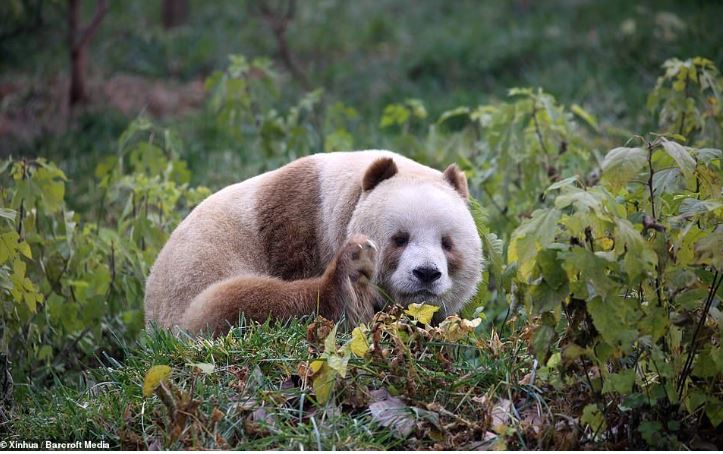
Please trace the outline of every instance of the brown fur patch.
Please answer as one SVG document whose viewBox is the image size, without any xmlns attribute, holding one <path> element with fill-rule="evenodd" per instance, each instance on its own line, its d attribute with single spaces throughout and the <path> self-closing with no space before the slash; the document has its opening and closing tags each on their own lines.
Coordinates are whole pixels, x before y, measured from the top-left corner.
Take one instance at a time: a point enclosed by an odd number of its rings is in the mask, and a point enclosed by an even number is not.
<svg viewBox="0 0 723 454">
<path fill-rule="evenodd" d="M 405 246 L 398 246 L 392 243 L 385 248 L 382 256 L 381 265 L 381 272 L 385 275 L 391 275 L 397 268 L 401 257 L 404 251 Z"/>
<path fill-rule="evenodd" d="M 274 278 L 262 276 L 241 276 L 228 279 L 212 285 L 197 297 L 198 301 L 192 303 L 184 315 L 182 327 L 193 332 L 198 332 L 207 329 L 215 335 L 223 334 L 238 321 L 241 314 L 248 320 L 263 322 L 268 319 L 281 320 L 313 313 L 316 308 L 316 303 L 322 288 L 322 278 L 317 278 L 293 281 L 284 281 Z M 333 314 L 320 310 L 321 315 L 334 319 Z"/>
<path fill-rule="evenodd" d="M 469 194 L 467 182 L 465 174 L 458 168 L 456 164 L 452 164 L 444 171 L 443 175 L 446 181 L 465 199 L 469 199 Z"/>
<path fill-rule="evenodd" d="M 319 233 L 321 205 L 319 172 L 314 162 L 309 158 L 296 161 L 281 169 L 260 189 L 256 204 L 258 214 L 259 234 L 268 262 L 270 275 L 286 280 L 303 279 L 321 275 L 324 269 L 320 259 L 319 242 Z"/>
<path fill-rule="evenodd" d="M 315 312 L 335 322 L 345 316 L 352 325 L 372 320 L 374 303 L 379 298 L 369 279 L 374 270 L 374 250 L 367 242 L 366 236 L 359 236 L 348 241 L 328 266 L 322 277 L 289 281 L 263 276 L 241 276 L 230 278 L 210 286 L 196 298 L 183 316 L 182 327 L 193 332 L 209 329 L 215 336 L 227 332 L 229 327 L 236 323 L 242 314 L 249 320 L 263 322 L 268 319 L 283 320 Z"/>
<path fill-rule="evenodd" d="M 398 169 L 392 158 L 379 158 L 371 164 L 365 173 L 362 182 L 362 189 L 365 191 L 371 190 L 381 182 L 394 176 L 398 171 Z"/>
<path fill-rule="evenodd" d="M 463 265 L 463 259 L 462 255 L 458 250 L 453 247 L 450 251 L 445 251 L 445 255 L 447 260 L 448 268 L 448 272 L 450 276 L 454 275 Z"/>
</svg>

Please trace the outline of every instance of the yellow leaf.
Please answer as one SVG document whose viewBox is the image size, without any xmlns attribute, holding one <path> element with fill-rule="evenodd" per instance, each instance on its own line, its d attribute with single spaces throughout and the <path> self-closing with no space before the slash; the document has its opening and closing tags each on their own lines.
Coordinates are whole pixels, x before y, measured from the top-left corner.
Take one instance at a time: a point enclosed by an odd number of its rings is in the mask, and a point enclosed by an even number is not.
<svg viewBox="0 0 723 454">
<path fill-rule="evenodd" d="M 30 246 L 24 241 L 19 243 L 18 244 L 18 250 L 25 256 L 30 259 L 32 259 L 32 254 Z"/>
<path fill-rule="evenodd" d="M 439 310 L 439 307 L 431 305 L 423 304 L 410 304 L 408 308 L 405 311 L 406 314 L 412 317 L 420 322 L 424 324 L 428 324 L 432 321 L 433 314 Z"/>
<path fill-rule="evenodd" d="M 369 343 L 367 342 L 367 338 L 364 334 L 365 329 L 366 331 L 366 326 L 362 325 L 353 329 L 351 333 L 351 352 L 360 357 L 366 355 L 369 350 Z"/>
<path fill-rule="evenodd" d="M 314 360 L 310 365 L 311 370 L 315 373 L 319 372 L 319 371 L 323 366 L 326 362 L 322 360 Z"/>
<path fill-rule="evenodd" d="M 334 353 L 336 350 L 336 340 L 337 326 L 335 325 L 331 331 L 325 339 L 324 343 L 325 347 L 325 353 Z"/>
<path fill-rule="evenodd" d="M 171 374 L 171 368 L 166 365 L 157 365 L 150 368 L 147 372 L 144 379 L 143 389 L 143 393 L 144 397 L 150 396 L 159 385 L 163 381 Z"/>
<path fill-rule="evenodd" d="M 344 378 L 346 374 L 347 366 L 350 355 L 347 351 L 347 354 L 343 356 L 333 354 L 328 357 L 327 362 L 328 366 L 338 372 L 341 377 Z"/>
<path fill-rule="evenodd" d="M 612 249 L 614 245 L 614 243 L 612 239 L 606 237 L 598 240 L 598 243 L 601 249 L 605 251 L 608 251 Z"/>
<path fill-rule="evenodd" d="M 337 372 L 324 361 L 314 361 L 311 366 L 313 370 L 315 363 L 321 363 L 318 369 L 318 372 L 314 374 L 313 383 L 314 391 L 319 404 L 325 404 L 329 399 L 334 386 Z"/>
</svg>

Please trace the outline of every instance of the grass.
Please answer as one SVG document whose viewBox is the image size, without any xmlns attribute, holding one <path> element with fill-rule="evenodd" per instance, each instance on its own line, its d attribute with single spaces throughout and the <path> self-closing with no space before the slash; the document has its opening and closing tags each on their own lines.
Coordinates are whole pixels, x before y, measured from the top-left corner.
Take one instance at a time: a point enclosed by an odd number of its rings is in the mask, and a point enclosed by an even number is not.
<svg viewBox="0 0 723 454">
<path fill-rule="evenodd" d="M 323 337 L 330 327 L 318 322 L 308 330 L 309 320 L 295 320 L 280 326 L 252 324 L 234 327 L 227 336 L 216 339 L 176 337 L 162 330 L 145 333 L 135 346 L 129 346 L 122 364 L 109 357 L 101 359 L 108 366 L 88 371 L 77 384 L 69 384 L 58 378 L 54 387 L 45 391 L 24 387 L 17 390 L 17 414 L 9 428 L 10 440 L 106 440 L 113 448 L 146 449 L 154 447 L 173 448 L 296 449 L 446 449 L 482 445 L 532 447 L 523 427 L 529 420 L 530 408 L 543 408 L 537 387 L 519 384 L 532 365 L 520 339 L 500 342 L 495 334 L 471 334 L 453 343 L 432 328 L 422 329 L 400 312 L 377 315 L 378 349 L 363 357 L 351 357 L 346 378 L 337 378 L 331 399 L 323 405 L 318 402 L 313 385 L 315 379 L 306 372 L 309 361 L 319 358 L 323 338 L 315 338 L 313 327 L 322 326 Z M 400 399 L 405 408 L 400 418 L 414 423 L 410 436 L 401 436 L 394 426 L 373 415 L 369 407 L 382 388 Z M 143 397 L 144 374 L 152 365 L 167 364 L 174 370 L 165 387 L 172 403 L 158 390 L 150 397 Z M 206 374 L 191 363 L 214 364 L 214 371 Z M 498 410 L 499 402 L 511 401 L 516 406 Z M 349 340 L 349 334 L 339 334 L 340 345 Z"/>
</svg>

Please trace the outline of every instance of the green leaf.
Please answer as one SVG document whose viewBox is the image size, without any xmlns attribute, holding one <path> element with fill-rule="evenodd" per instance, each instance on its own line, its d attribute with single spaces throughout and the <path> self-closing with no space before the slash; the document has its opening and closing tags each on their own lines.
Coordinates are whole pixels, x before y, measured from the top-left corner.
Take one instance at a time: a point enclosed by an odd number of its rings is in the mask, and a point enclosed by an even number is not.
<svg viewBox="0 0 723 454">
<path fill-rule="evenodd" d="M 624 397 L 622 406 L 632 409 L 640 408 L 648 402 L 647 398 L 644 394 L 640 393 L 634 393 L 624 396 Z"/>
<path fill-rule="evenodd" d="M 681 190 L 682 185 L 681 172 L 679 168 L 670 168 L 668 169 L 662 169 L 655 172 L 653 176 L 653 187 L 654 193 L 657 197 L 663 194 L 675 193 Z"/>
<path fill-rule="evenodd" d="M 616 191 L 622 187 L 629 181 L 639 173 L 647 161 L 647 152 L 641 148 L 636 148 L 618 147 L 608 152 L 604 159 L 601 167 L 603 172 L 602 179 L 612 190 Z"/>
<path fill-rule="evenodd" d="M 695 263 L 701 264 L 705 264 L 713 266 L 719 270 L 723 270 L 723 232 L 714 232 L 696 242 L 694 247 L 695 255 Z"/>
<path fill-rule="evenodd" d="M 325 339 L 324 343 L 325 349 L 325 353 L 331 354 L 336 352 L 336 341 L 337 325 L 335 325 Z"/>
<path fill-rule="evenodd" d="M 710 165 L 713 161 L 722 159 L 721 158 L 722 153 L 720 149 L 707 148 L 697 149 L 697 155 L 698 159 L 707 165 Z"/>
<path fill-rule="evenodd" d="M 602 337 L 608 344 L 618 347 L 627 352 L 632 350 L 633 344 L 638 336 L 638 332 L 635 328 L 640 313 L 634 305 L 635 301 L 616 296 L 613 296 L 605 300 L 599 297 L 593 298 L 587 302 L 587 306 L 588 310 L 592 317 L 594 325 Z"/>
<path fill-rule="evenodd" d="M 662 145 L 667 154 L 671 156 L 686 177 L 687 178 L 693 175 L 696 165 L 695 159 L 690 154 L 684 147 L 676 142 L 663 139 Z"/>
<path fill-rule="evenodd" d="M 716 428 L 723 422 L 723 405 L 719 399 L 713 397 L 706 406 L 706 415 L 710 421 L 713 427 Z"/>
<path fill-rule="evenodd" d="M 679 213 L 681 216 L 688 217 L 694 216 L 716 211 L 723 207 L 723 202 L 716 200 L 700 200 L 688 197 L 681 202 L 679 209 Z"/>
<path fill-rule="evenodd" d="M 408 108 L 399 104 L 390 104 L 385 107 L 380 123 L 380 128 L 385 128 L 391 126 L 400 126 L 405 124 L 408 120 L 410 116 L 410 112 Z"/>
<path fill-rule="evenodd" d="M 544 312 L 557 310 L 561 307 L 561 303 L 566 300 L 569 293 L 567 286 L 561 286 L 557 289 L 553 288 L 544 281 L 537 285 L 533 286 L 529 292 L 528 296 L 531 301 L 532 305 L 533 314 L 540 314 Z"/>
<path fill-rule="evenodd" d="M 552 341 L 555 337 L 555 332 L 553 327 L 546 324 L 542 324 L 534 332 L 532 340 L 532 346 L 536 356 L 539 361 L 543 362 L 550 348 Z"/>
<path fill-rule="evenodd" d="M 643 308 L 643 315 L 638 325 L 641 335 L 649 335 L 655 343 L 656 341 L 665 335 L 669 326 L 669 320 L 667 312 L 663 307 L 653 304 L 649 304 Z"/>
<path fill-rule="evenodd" d="M 608 261 L 600 257 L 585 249 L 577 247 L 569 251 L 559 253 L 559 257 L 563 260 L 563 266 L 570 277 L 580 274 L 580 279 L 587 289 L 587 295 L 577 295 L 580 297 L 600 295 L 606 297 L 614 293 L 616 286 L 614 282 L 609 278 L 606 271 L 610 264 Z"/>
<path fill-rule="evenodd" d="M 461 106 L 454 109 L 443 112 L 437 122 L 438 125 L 445 125 L 452 130 L 457 130 L 461 129 L 460 126 L 462 126 L 469 120 L 470 116 L 470 108 L 465 106 Z"/>
<path fill-rule="evenodd" d="M 618 373 L 610 373 L 605 379 L 603 389 L 603 393 L 617 393 L 624 396 L 631 392 L 635 381 L 635 369 L 627 369 Z"/>
<path fill-rule="evenodd" d="M 598 130 L 598 123 L 594 116 L 585 110 L 577 104 L 572 104 L 570 107 L 571 111 L 583 120 L 596 131 Z"/>
<path fill-rule="evenodd" d="M 428 116 L 427 111 L 422 101 L 418 99 L 409 98 L 405 101 L 405 105 L 409 108 L 413 116 L 419 119 L 424 119 Z"/>
<path fill-rule="evenodd" d="M 585 424 L 591 429 L 593 433 L 599 433 L 605 430 L 605 419 L 603 414 L 598 408 L 596 404 L 589 404 L 584 407 L 583 412 L 581 417 L 581 421 Z"/>
<path fill-rule="evenodd" d="M 527 220 L 520 225 L 512 234 L 508 251 L 508 262 L 517 262 L 519 266 L 518 272 L 523 279 L 528 279 L 535 265 L 534 259 L 540 249 L 545 247 L 554 241 L 557 227 L 557 221 L 560 219 L 561 211 L 555 208 L 537 210 L 532 214 L 532 218 Z"/>
<path fill-rule="evenodd" d="M 662 424 L 657 421 L 645 421 L 640 424 L 638 429 L 646 443 L 651 446 L 658 446 L 659 442 L 659 435 L 662 429 Z"/>
</svg>

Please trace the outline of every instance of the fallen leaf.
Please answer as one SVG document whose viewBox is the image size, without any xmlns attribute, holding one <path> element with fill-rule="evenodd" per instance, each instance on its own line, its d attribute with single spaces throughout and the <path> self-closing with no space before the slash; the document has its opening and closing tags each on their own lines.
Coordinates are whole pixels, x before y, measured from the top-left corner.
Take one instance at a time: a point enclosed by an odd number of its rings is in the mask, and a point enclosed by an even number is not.
<svg viewBox="0 0 723 454">
<path fill-rule="evenodd" d="M 342 356 L 334 354 L 329 355 L 327 359 L 327 365 L 331 368 L 338 372 L 339 375 L 343 378 L 346 376 L 347 366 L 350 356 L 348 353 L 346 355 Z"/>
<path fill-rule="evenodd" d="M 445 339 L 446 340 L 454 342 L 463 338 L 474 331 L 477 326 L 481 323 L 481 318 L 477 318 L 473 320 L 462 319 L 457 316 L 450 316 L 440 323 L 439 327 Z"/>
<path fill-rule="evenodd" d="M 327 353 L 332 353 L 336 352 L 336 340 L 337 326 L 335 325 L 325 339 L 324 344 L 326 354 Z"/>
<path fill-rule="evenodd" d="M 326 339 L 334 326 L 334 323 L 320 316 L 319 315 L 307 328 L 307 341 L 314 345 L 322 343 L 323 340 Z"/>
<path fill-rule="evenodd" d="M 510 415 L 512 404 L 511 400 L 501 399 L 493 406 L 491 413 L 491 426 L 494 431 L 499 434 L 503 432 L 510 420 Z"/>
<path fill-rule="evenodd" d="M 148 370 L 145 376 L 143 386 L 143 394 L 145 398 L 151 395 L 163 380 L 165 380 L 171 373 L 172 369 L 166 365 L 155 365 Z"/>
<path fill-rule="evenodd" d="M 225 415 L 218 407 L 214 407 L 214 410 L 212 411 L 211 418 L 210 418 L 212 423 L 215 424 L 222 420 Z"/>
<path fill-rule="evenodd" d="M 328 401 L 331 395 L 336 379 L 337 371 L 329 366 L 326 361 L 317 360 L 311 363 L 311 367 L 314 372 L 313 381 L 313 388 L 318 402 L 322 405 Z"/>
<path fill-rule="evenodd" d="M 301 362 L 297 367 L 297 373 L 299 377 L 303 380 L 306 380 L 312 376 L 314 372 L 310 366 L 308 362 Z"/>
<path fill-rule="evenodd" d="M 351 350 L 353 354 L 359 357 L 364 357 L 369 350 L 369 345 L 367 341 L 365 333 L 368 331 L 367 327 L 363 324 L 353 329 L 352 334 L 352 338 L 350 344 Z"/>
<path fill-rule="evenodd" d="M 503 348 L 503 344 L 494 328 L 491 333 L 490 339 L 488 344 L 490 349 L 494 355 L 499 355 Z"/>
<path fill-rule="evenodd" d="M 188 366 L 195 367 L 199 369 L 205 374 L 211 374 L 215 371 L 215 367 L 213 364 L 207 363 L 187 363 Z"/>
<path fill-rule="evenodd" d="M 426 325 L 430 323 L 435 312 L 439 311 L 439 307 L 431 305 L 425 304 L 410 304 L 408 308 L 403 312 L 412 317 L 416 320 Z"/>
<path fill-rule="evenodd" d="M 521 424 L 532 429 L 535 434 L 541 434 L 543 426 L 545 422 L 544 418 L 538 412 L 538 407 L 529 407 L 522 412 L 520 416 L 522 417 Z"/>
<path fill-rule="evenodd" d="M 415 420 L 411 415 L 410 408 L 399 399 L 395 397 L 388 396 L 386 399 L 375 402 L 369 405 L 373 420 L 382 426 L 389 428 L 394 435 L 400 438 L 406 438 L 412 433 L 416 426 Z"/>
</svg>

